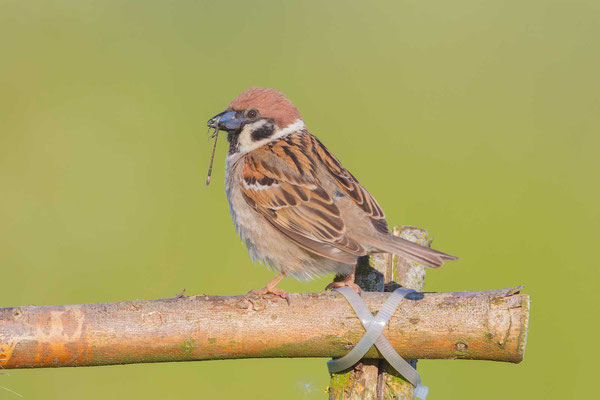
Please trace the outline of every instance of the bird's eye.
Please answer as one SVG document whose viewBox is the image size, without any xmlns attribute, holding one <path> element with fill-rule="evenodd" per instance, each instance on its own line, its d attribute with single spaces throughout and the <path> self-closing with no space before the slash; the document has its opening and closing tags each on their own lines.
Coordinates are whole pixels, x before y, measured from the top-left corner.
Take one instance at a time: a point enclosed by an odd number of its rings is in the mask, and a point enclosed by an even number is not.
<svg viewBox="0 0 600 400">
<path fill-rule="evenodd" d="M 247 111 L 247 117 L 252 119 L 257 118 L 259 114 L 257 110 L 255 109 L 251 109 Z"/>
</svg>

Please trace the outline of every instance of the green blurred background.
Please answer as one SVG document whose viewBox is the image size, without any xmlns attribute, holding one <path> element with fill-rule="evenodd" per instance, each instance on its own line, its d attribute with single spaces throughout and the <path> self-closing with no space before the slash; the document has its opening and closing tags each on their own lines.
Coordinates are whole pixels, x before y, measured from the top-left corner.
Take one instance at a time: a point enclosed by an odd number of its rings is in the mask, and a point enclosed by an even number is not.
<svg viewBox="0 0 600 400">
<path fill-rule="evenodd" d="M 596 0 L 482 1 L 478 0 L 357 2 L 353 1 L 240 2 L 74 1 L 0 1 L 0 306 L 97 302 L 168 297 L 180 292 L 234 295 L 263 286 L 274 274 L 251 263 L 232 226 L 223 189 L 225 142 L 221 140 L 211 187 L 204 187 L 210 149 L 205 122 L 248 86 L 265 86 L 283 90 L 301 111 L 308 126 L 364 184 L 385 208 L 390 224 L 412 224 L 430 229 L 438 248 L 463 259 L 427 273 L 427 291 L 494 289 L 524 284 L 533 301 L 525 362 L 518 365 L 473 361 L 425 360 L 418 365 L 433 399 L 580 398 L 596 395 L 598 307 L 597 288 L 600 283 L 596 255 L 599 217 L 600 5 Z M 252 360 L 14 371 L 0 376 L 0 385 L 31 399 L 182 398 L 322 399 L 329 380 L 324 359 Z M 330 276 L 308 283 L 286 281 L 280 286 L 290 291 L 319 291 L 331 280 Z M 0 387 L 0 399 L 18 398 Z"/>
</svg>

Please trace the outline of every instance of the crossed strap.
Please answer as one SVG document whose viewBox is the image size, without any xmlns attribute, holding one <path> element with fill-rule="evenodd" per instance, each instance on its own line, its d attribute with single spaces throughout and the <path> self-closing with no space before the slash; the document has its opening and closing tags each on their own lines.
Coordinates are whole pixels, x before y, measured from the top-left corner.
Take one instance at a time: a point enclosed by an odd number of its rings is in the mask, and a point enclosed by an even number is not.
<svg viewBox="0 0 600 400">
<path fill-rule="evenodd" d="M 375 317 L 371 314 L 363 300 L 355 291 L 348 287 L 333 289 L 342 294 L 356 313 L 366 331 L 360 341 L 347 354 L 340 358 L 331 360 L 327 362 L 328 369 L 330 373 L 340 372 L 353 366 L 361 359 L 374 344 L 382 355 L 395 370 L 414 386 L 413 396 L 424 399 L 428 393 L 428 388 L 421 384 L 419 373 L 405 360 L 397 353 L 388 340 L 382 333 L 385 326 L 394 313 L 401 300 L 415 289 L 399 288 L 393 291 Z"/>
</svg>

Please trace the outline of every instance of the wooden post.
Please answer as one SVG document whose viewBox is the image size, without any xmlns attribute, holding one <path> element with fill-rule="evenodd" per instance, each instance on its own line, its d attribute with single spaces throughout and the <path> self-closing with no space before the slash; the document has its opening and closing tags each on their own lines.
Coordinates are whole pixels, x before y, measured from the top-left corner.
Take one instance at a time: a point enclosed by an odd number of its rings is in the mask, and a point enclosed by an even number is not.
<svg viewBox="0 0 600 400">
<path fill-rule="evenodd" d="M 373 400 L 393 399 L 412 400 L 413 386 L 396 372 L 384 359 L 364 359 L 353 368 L 337 374 L 332 374 L 329 390 L 330 400 L 356 400 L 360 399 Z M 391 291 L 400 286 L 422 291 L 424 286 L 425 267 L 399 258 L 391 254 L 383 253 L 373 255 L 368 259 L 360 260 L 357 266 L 356 275 L 356 283 L 365 291 L 376 292 Z M 430 246 L 431 241 L 426 230 L 410 226 L 394 227 L 393 234 L 424 246 Z M 415 367 L 416 367 L 416 360 L 407 360 Z"/>
</svg>

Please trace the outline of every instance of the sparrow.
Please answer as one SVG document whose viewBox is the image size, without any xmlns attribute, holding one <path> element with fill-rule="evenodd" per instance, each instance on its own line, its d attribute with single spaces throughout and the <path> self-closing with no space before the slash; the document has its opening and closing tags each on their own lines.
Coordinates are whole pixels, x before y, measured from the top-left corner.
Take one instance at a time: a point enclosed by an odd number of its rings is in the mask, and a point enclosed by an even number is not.
<svg viewBox="0 0 600 400">
<path fill-rule="evenodd" d="M 262 289 L 250 291 L 249 294 L 273 294 L 287 298 L 287 293 L 275 286 L 286 276 L 302 280 L 329 273 L 346 276 L 343 281 L 330 283 L 326 289 L 348 286 L 360 293 L 360 288 L 354 283 L 357 258 L 375 252 L 388 252 L 429 267 L 441 267 L 444 261 L 457 259 L 457 257 L 396 237 L 389 232 L 384 212 L 375 199 L 323 144 L 307 130 L 299 111 L 280 91 L 266 88 L 249 88 L 235 98 L 224 111 L 207 121 L 209 128 L 226 131 L 229 147 L 226 163 L 225 190 L 236 231 L 246 245 L 251 258 L 277 270 L 279 274 Z"/>
</svg>

